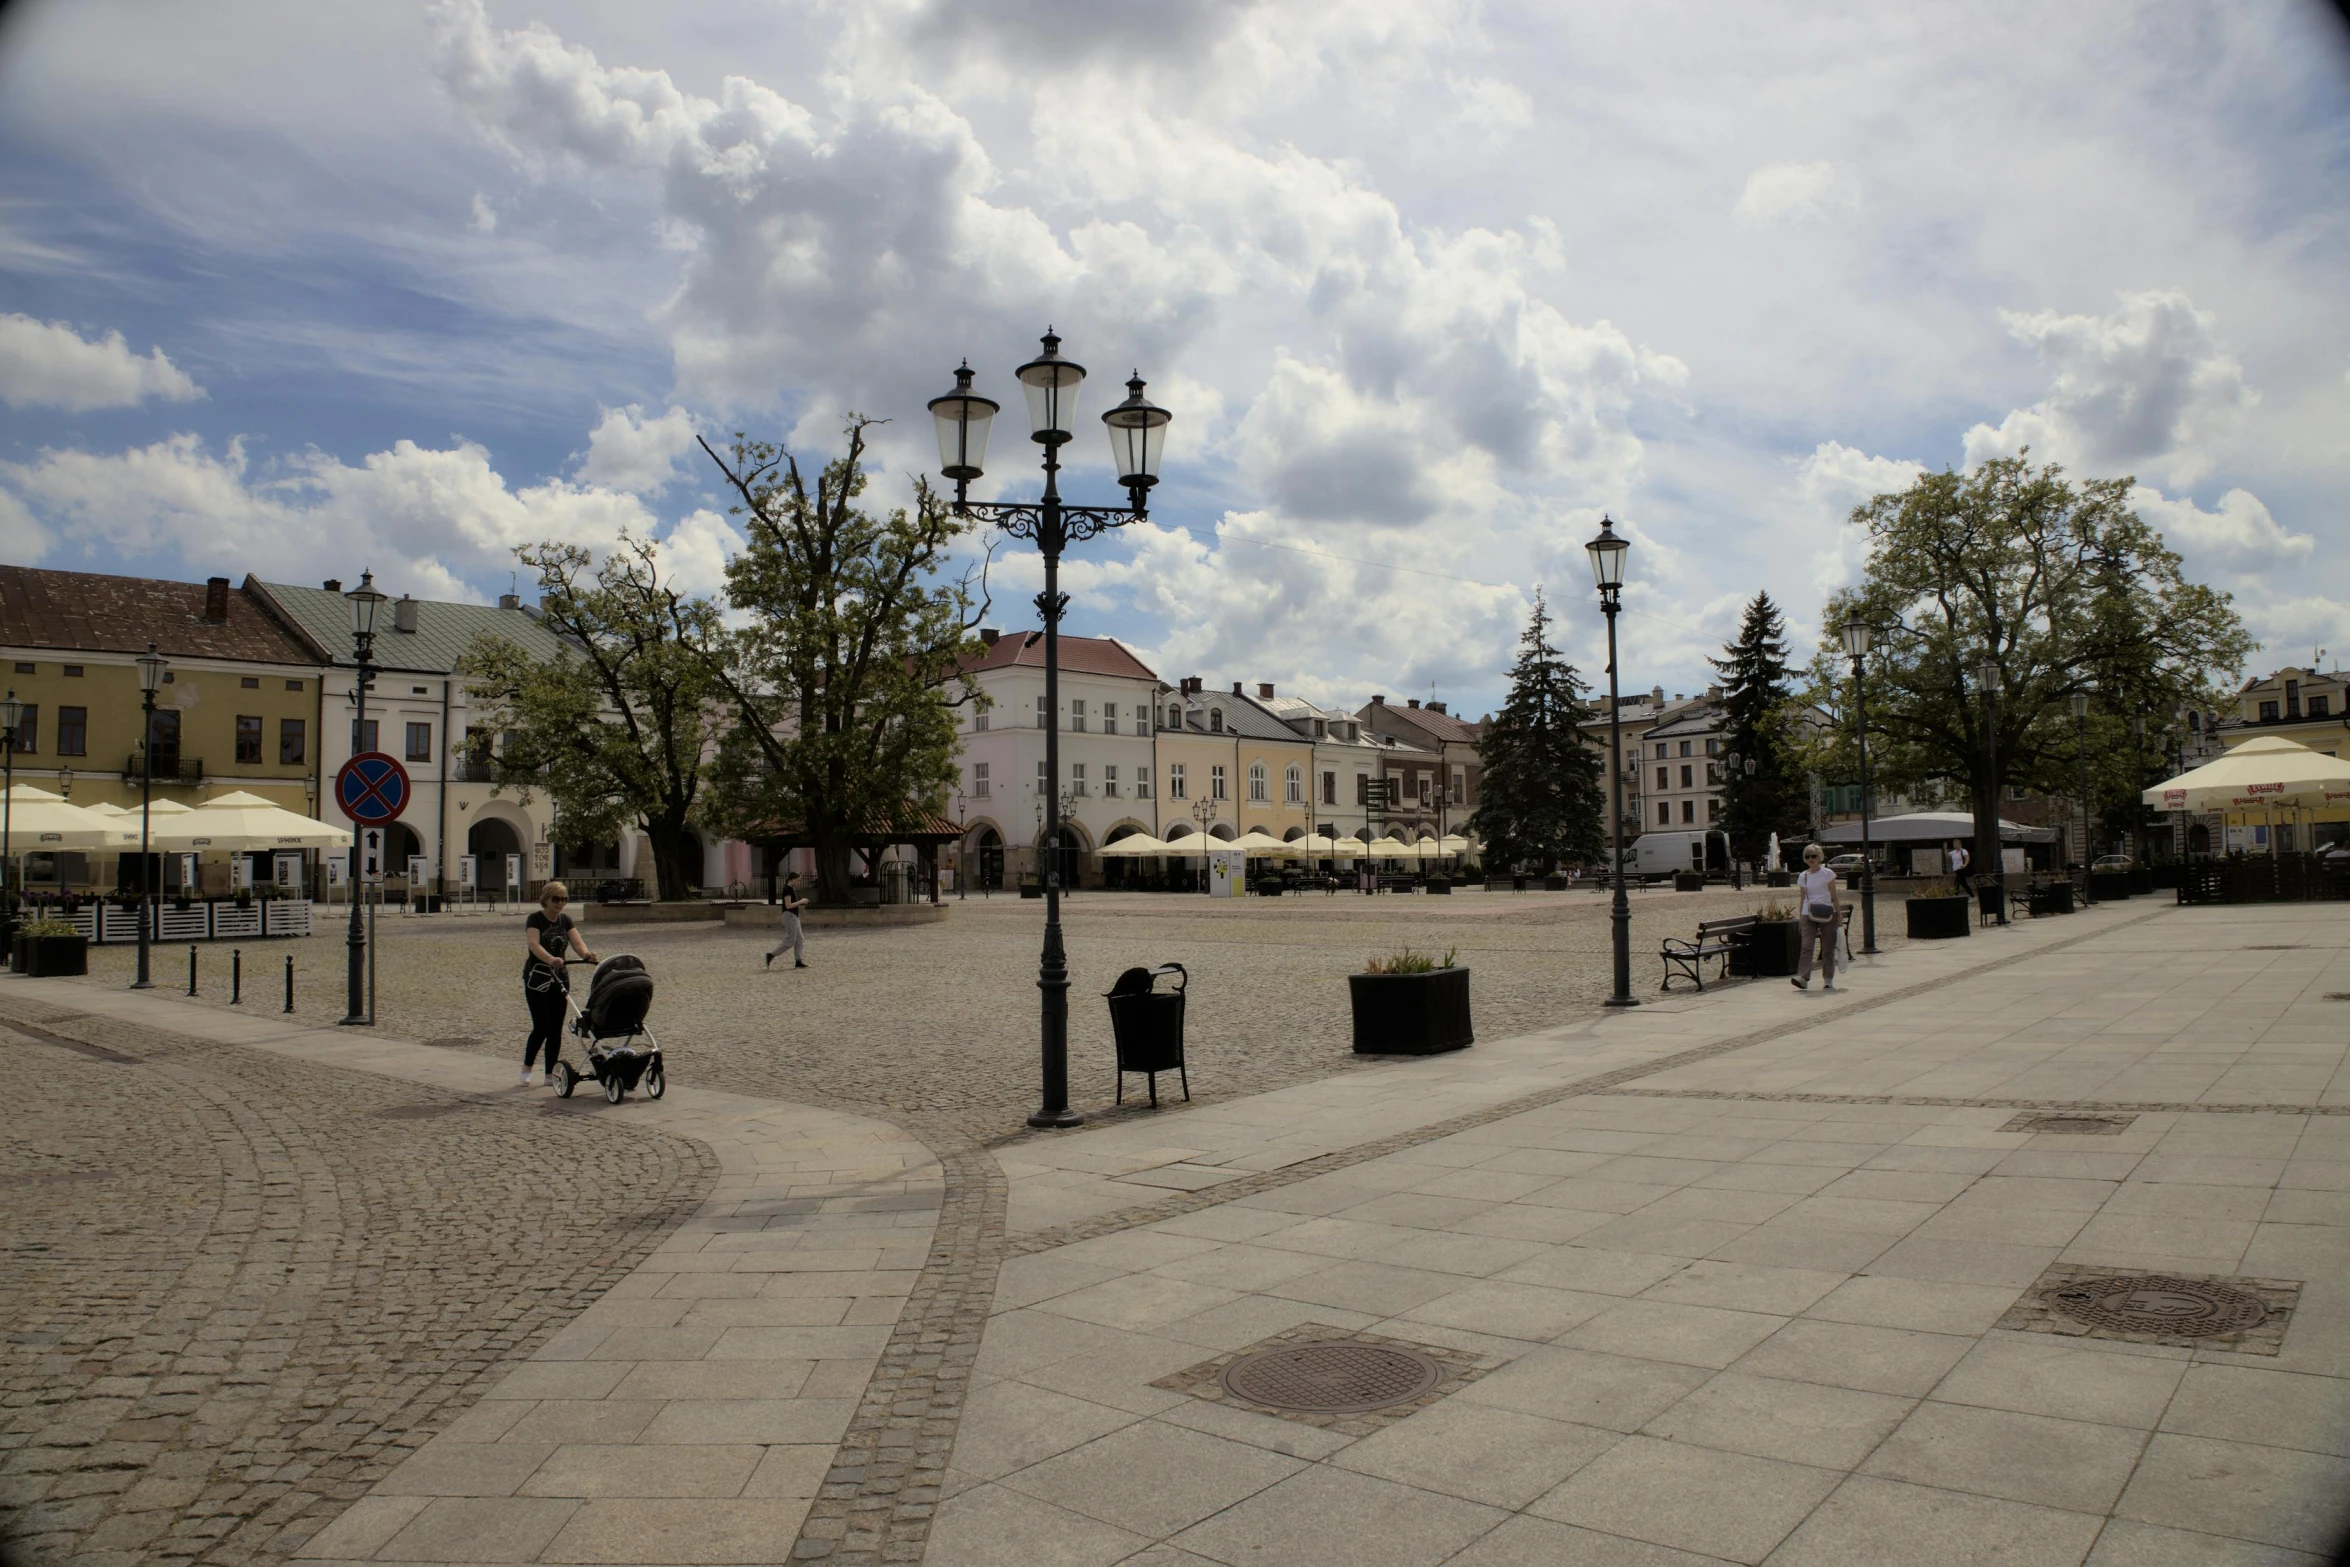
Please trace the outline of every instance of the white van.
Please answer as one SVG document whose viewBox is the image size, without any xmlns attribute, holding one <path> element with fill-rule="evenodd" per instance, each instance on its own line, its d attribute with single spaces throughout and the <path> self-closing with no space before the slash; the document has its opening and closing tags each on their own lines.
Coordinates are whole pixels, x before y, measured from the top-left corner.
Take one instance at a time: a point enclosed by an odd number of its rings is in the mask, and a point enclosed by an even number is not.
<svg viewBox="0 0 2350 1567">
<path fill-rule="evenodd" d="M 1663 879 L 1682 873 L 1729 876 L 1730 850 L 1726 833 L 1720 830 L 1646 831 L 1624 849 L 1624 864 L 1627 877 L 1636 880 Z"/>
</svg>

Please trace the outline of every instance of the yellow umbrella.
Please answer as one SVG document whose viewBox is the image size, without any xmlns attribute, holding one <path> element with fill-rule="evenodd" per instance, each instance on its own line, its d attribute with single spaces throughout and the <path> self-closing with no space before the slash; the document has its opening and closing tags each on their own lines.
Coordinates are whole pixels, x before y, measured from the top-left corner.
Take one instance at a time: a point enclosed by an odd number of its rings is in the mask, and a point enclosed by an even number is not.
<svg viewBox="0 0 2350 1567">
<path fill-rule="evenodd" d="M 1368 857 L 1379 858 L 1414 859 L 1418 857 L 1414 848 L 1391 835 L 1372 841 L 1363 847 Z"/>
<path fill-rule="evenodd" d="M 1297 851 L 1295 845 L 1273 837 L 1261 830 L 1253 830 L 1224 845 L 1228 849 L 1235 849 L 1254 856 L 1281 855 L 1294 855 Z"/>
<path fill-rule="evenodd" d="M 353 839 L 353 831 L 287 810 L 255 794 L 239 791 L 204 801 L 191 813 L 187 825 L 195 835 L 188 846 L 230 851 L 317 848 L 349 848 Z"/>
<path fill-rule="evenodd" d="M 2247 742 L 2208 763 L 2142 793 L 2142 803 L 2159 809 L 2197 811 L 2262 809 L 2279 806 L 2321 806 L 2350 789 L 2350 763 L 2278 736 L 2266 736 Z"/>
<path fill-rule="evenodd" d="M 1330 843 L 1328 852 L 1335 857 L 1344 858 L 1359 858 L 1365 855 L 1367 846 L 1359 836 L 1350 835 L 1346 837 L 1335 839 Z"/>
<path fill-rule="evenodd" d="M 1148 857 L 1178 852 L 1168 844 L 1146 833 L 1137 832 L 1104 845 L 1097 853 L 1104 857 Z"/>
<path fill-rule="evenodd" d="M 7 805 L 7 828 L 10 852 L 16 854 L 63 849 L 84 850 L 115 847 L 119 838 L 118 825 L 85 808 L 72 805 L 61 796 L 28 784 L 16 786 L 0 793 Z"/>
<path fill-rule="evenodd" d="M 1336 841 L 1326 834 L 1316 832 L 1292 841 L 1293 847 L 1306 855 L 1329 855 L 1336 851 Z"/>
</svg>

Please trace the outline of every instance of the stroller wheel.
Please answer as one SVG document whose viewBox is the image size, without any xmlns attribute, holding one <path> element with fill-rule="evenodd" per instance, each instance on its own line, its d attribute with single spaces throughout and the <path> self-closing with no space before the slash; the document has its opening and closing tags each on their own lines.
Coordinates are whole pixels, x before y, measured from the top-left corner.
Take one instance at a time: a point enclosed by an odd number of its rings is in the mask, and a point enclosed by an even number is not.
<svg viewBox="0 0 2350 1567">
<path fill-rule="evenodd" d="M 626 1089 L 618 1073 L 614 1072 L 604 1076 L 603 1085 L 606 1098 L 611 1104 L 618 1105 L 624 1100 Z"/>
<path fill-rule="evenodd" d="M 578 1073 L 566 1062 L 559 1062 L 554 1072 L 554 1086 L 559 1097 L 567 1098 L 571 1096 L 578 1082 Z"/>
<path fill-rule="evenodd" d="M 665 1092 L 665 1076 L 661 1062 L 657 1057 L 648 1067 L 642 1081 L 642 1085 L 648 1097 L 655 1100 L 662 1098 Z"/>
</svg>

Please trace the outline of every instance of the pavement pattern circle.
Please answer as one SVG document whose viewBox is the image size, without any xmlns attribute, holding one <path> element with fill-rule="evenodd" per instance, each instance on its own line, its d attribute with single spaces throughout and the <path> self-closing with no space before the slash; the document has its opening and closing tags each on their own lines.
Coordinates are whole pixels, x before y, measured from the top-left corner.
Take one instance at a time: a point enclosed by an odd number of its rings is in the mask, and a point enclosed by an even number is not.
<svg viewBox="0 0 2350 1567">
<path fill-rule="evenodd" d="M 1355 1413 L 1407 1402 L 1430 1392 L 1443 1378 L 1444 1368 L 1431 1357 L 1401 1347 L 1344 1342 L 1322 1342 L 1265 1350 L 1236 1361 L 1221 1374 L 1226 1392 L 1253 1403 L 1311 1413 Z"/>
</svg>

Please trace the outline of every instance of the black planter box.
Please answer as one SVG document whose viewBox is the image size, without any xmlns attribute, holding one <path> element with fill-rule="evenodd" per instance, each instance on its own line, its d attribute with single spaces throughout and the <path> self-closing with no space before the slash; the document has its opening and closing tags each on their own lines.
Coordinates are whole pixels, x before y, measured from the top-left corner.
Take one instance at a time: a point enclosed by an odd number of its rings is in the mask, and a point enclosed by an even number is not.
<svg viewBox="0 0 2350 1567">
<path fill-rule="evenodd" d="M 2074 889 L 2070 881 L 2034 885 L 2029 896 L 2029 910 L 2034 917 L 2068 914 L 2074 911 Z"/>
<path fill-rule="evenodd" d="M 1259 896 L 1279 896 L 1285 891 L 1285 884 L 1278 878 L 1265 878 L 1256 883 L 1255 890 Z"/>
<path fill-rule="evenodd" d="M 17 972 L 30 977 L 65 977 L 87 975 L 87 939 L 79 934 L 40 936 L 20 934 L 13 935 L 10 966 Z"/>
<path fill-rule="evenodd" d="M 1044 889 L 1041 883 L 1022 882 L 1019 887 L 1019 896 L 1024 899 L 1041 899 L 1044 894 Z"/>
<path fill-rule="evenodd" d="M 1437 894 L 1448 895 L 1452 889 L 1450 881 L 1443 878 L 1431 878 L 1424 883 L 1423 891 L 1430 894 Z"/>
<path fill-rule="evenodd" d="M 1729 956 L 1728 971 L 1732 976 L 1755 977 L 1791 976 L 1796 972 L 1799 953 L 1799 924 L 1793 920 L 1759 921 L 1745 940 L 1739 942 Z"/>
<path fill-rule="evenodd" d="M 1510 891 L 1523 892 L 1526 888 L 1526 880 L 1523 876 L 1509 877 L 1499 877 L 1489 876 L 1484 881 L 1485 891 Z"/>
<path fill-rule="evenodd" d="M 2133 873 L 2126 871 L 2113 872 L 2092 872 L 2089 877 L 2089 891 L 2092 898 L 2099 902 L 2127 900 L 2134 892 Z"/>
<path fill-rule="evenodd" d="M 1474 1042 L 1470 1005 L 1470 968 L 1458 966 L 1422 974 L 1350 974 L 1354 1050 L 1358 1054 L 1433 1054 L 1463 1048 Z"/>
<path fill-rule="evenodd" d="M 2150 895 L 2157 890 L 2154 868 L 2146 866 L 2138 866 L 2125 873 L 2128 879 L 2132 895 Z"/>
<path fill-rule="evenodd" d="M 1703 891 L 1705 884 L 1705 879 L 1702 873 L 1692 872 L 1676 872 L 1674 878 L 1675 891 Z"/>
<path fill-rule="evenodd" d="M 1976 901 L 1962 894 L 1942 897 L 1912 898 L 1907 900 L 1906 931 L 1909 938 L 1917 941 L 1970 936 Z"/>
<path fill-rule="evenodd" d="M 1554 874 L 1546 877 L 1544 882 L 1545 890 L 1554 891 L 1561 891 L 1568 890 L 1569 882 L 1567 876 Z"/>
<path fill-rule="evenodd" d="M 1766 883 L 1768 887 L 1779 888 L 1789 887 L 1793 885 L 1793 877 L 1791 872 L 1784 870 L 1774 870 L 1766 872 Z"/>
</svg>

